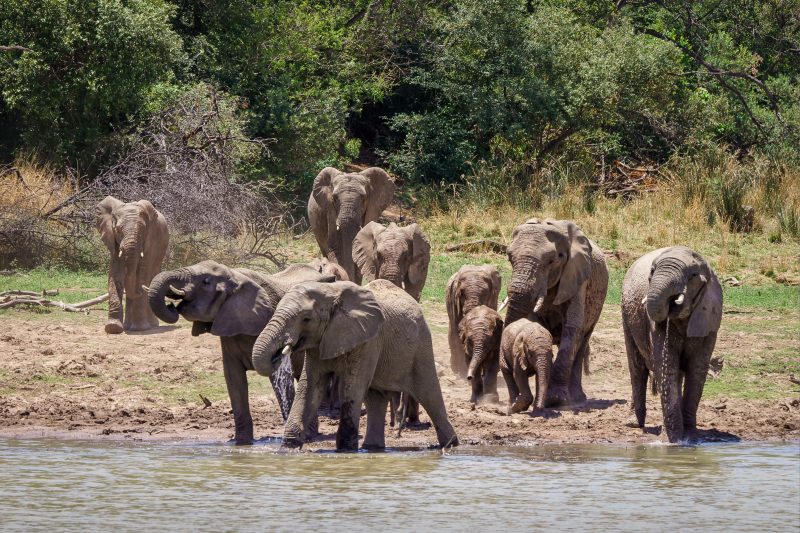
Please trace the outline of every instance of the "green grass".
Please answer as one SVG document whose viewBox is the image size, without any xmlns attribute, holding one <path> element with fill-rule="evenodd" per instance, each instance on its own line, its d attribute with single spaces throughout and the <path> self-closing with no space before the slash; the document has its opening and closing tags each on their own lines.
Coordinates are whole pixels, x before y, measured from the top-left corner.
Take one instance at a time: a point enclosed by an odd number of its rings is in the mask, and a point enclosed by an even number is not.
<svg viewBox="0 0 800 533">
<path fill-rule="evenodd" d="M 704 398 L 778 399 L 798 394 L 798 387 L 792 384 L 788 378 L 790 374 L 800 376 L 800 355 L 796 348 L 785 348 L 774 350 L 765 350 L 760 353 L 744 356 L 732 356 L 726 357 L 724 369 L 716 379 L 707 379 L 704 390 Z"/>
<path fill-rule="evenodd" d="M 59 294 L 48 298 L 71 303 L 87 300 L 107 292 L 107 274 L 100 272 L 91 272 L 73 271 L 58 269 L 35 269 L 21 272 L 10 276 L 0 276 L 0 292 L 11 290 L 22 290 L 40 292 L 44 290 L 59 289 Z"/>
</svg>

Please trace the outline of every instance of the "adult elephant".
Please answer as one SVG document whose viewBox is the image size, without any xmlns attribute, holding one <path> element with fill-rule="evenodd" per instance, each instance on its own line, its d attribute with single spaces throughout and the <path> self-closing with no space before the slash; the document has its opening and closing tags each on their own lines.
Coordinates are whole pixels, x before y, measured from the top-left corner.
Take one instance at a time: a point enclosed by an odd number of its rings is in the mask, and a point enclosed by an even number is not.
<svg viewBox="0 0 800 533">
<path fill-rule="evenodd" d="M 608 272 L 604 256 L 599 247 L 587 238 L 572 220 L 544 220 L 531 219 L 516 227 L 507 253 L 512 265 L 512 278 L 508 288 L 508 308 L 505 323 L 506 327 L 518 319 L 528 317 L 541 323 L 549 330 L 558 346 L 558 353 L 553 365 L 546 401 L 547 407 L 583 403 L 586 399 L 582 386 L 582 369 L 588 358 L 590 337 L 601 313 L 608 286 Z"/>
<path fill-rule="evenodd" d="M 665 428 L 670 443 L 683 439 L 684 432 L 696 429 L 696 415 L 721 321 L 723 297 L 721 287 L 716 275 L 703 257 L 687 247 L 675 246 L 653 251 L 643 256 L 632 265 L 623 281 L 622 298 L 623 325 L 632 389 L 632 401 L 638 425 L 644 427 L 646 408 L 645 401 L 648 375 L 652 372 L 660 395 Z"/>
<path fill-rule="evenodd" d="M 434 362 L 432 339 L 419 304 L 406 293 L 386 280 L 376 280 L 363 287 L 347 282 L 301 284 L 289 291 L 279 304 L 272 319 L 261 334 L 253 349 L 253 365 L 260 374 L 269 375 L 282 358 L 297 351 L 306 351 L 302 377 L 298 384 L 296 399 L 285 427 L 283 446 L 301 447 L 309 423 L 313 420 L 328 377 L 335 373 L 342 381 L 342 401 L 336 441 L 336 450 L 355 450 L 358 446 L 358 431 L 362 400 L 367 402 L 367 425 L 364 448 L 385 448 L 385 417 L 388 401 L 393 392 L 407 392 L 416 397 L 432 419 L 440 446 L 453 446 L 459 444 L 455 432 L 448 419 Z"/>
<path fill-rule="evenodd" d="M 333 277 L 324 275 L 307 265 L 292 265 L 283 271 L 273 275 L 265 275 L 249 269 L 233 269 L 213 261 L 204 261 L 188 267 L 162 272 L 153 279 L 149 288 L 149 304 L 156 316 L 168 323 L 175 323 L 181 315 L 192 324 L 192 335 L 197 336 L 207 332 L 220 337 L 223 359 L 223 369 L 235 423 L 235 443 L 248 445 L 253 439 L 253 422 L 250 411 L 246 371 L 254 369 L 251 357 L 253 345 L 262 330 L 270 320 L 279 301 L 294 284 L 309 281 L 332 281 Z M 294 385 L 290 376 L 278 375 L 277 370 L 270 376 L 283 416 L 287 417 L 294 394 Z M 178 303 L 165 303 L 165 297 Z M 291 361 L 298 366 L 302 360 Z"/>
<path fill-rule="evenodd" d="M 501 288 L 501 277 L 495 265 L 464 265 L 450 277 L 446 290 L 446 307 L 448 315 L 448 339 L 451 357 L 450 362 L 451 368 L 454 373 L 463 378 L 467 377 L 468 365 L 465 351 L 459 335 L 459 325 L 466 314 L 474 308 L 483 305 L 497 311 L 498 299 Z"/>
<path fill-rule="evenodd" d="M 105 326 L 106 333 L 117 334 L 127 331 L 145 330 L 158 326 L 158 320 L 148 305 L 147 295 L 142 289 L 142 285 L 147 285 L 159 271 L 167 250 L 169 237 L 166 219 L 146 200 L 124 203 L 110 195 L 96 205 L 96 227 L 110 254 L 110 267 L 108 280 L 109 306 L 108 319 Z M 124 292 L 125 297 L 124 316 L 122 300 Z"/>
<path fill-rule="evenodd" d="M 370 222 L 377 220 L 383 211 L 391 202 L 394 196 L 395 187 L 393 179 L 382 169 L 375 167 L 368 168 L 358 173 L 344 173 L 332 167 L 326 167 L 316 176 L 308 203 L 308 214 L 310 224 L 322 254 L 329 260 L 342 266 L 351 281 L 361 284 L 361 275 L 354 265 L 352 255 L 353 242 L 360 229 Z"/>
</svg>

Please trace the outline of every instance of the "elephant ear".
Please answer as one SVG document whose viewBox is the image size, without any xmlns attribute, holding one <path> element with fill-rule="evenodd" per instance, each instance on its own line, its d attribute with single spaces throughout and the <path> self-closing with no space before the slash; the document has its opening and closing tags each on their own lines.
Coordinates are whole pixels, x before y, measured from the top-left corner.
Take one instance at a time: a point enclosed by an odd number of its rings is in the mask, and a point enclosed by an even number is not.
<svg viewBox="0 0 800 533">
<path fill-rule="evenodd" d="M 591 276 L 591 259 L 592 247 L 589 240 L 575 223 L 571 221 L 555 221 L 547 223 L 562 228 L 566 235 L 570 245 L 568 258 L 561 275 L 556 296 L 553 303 L 559 305 L 573 298 L 578 292 L 581 286 Z"/>
<path fill-rule="evenodd" d="M 457 375 L 463 378 L 466 377 L 468 369 L 466 362 L 466 355 L 463 346 L 459 338 L 459 327 L 462 317 L 461 284 L 461 273 L 457 272 L 449 279 L 446 291 L 446 304 L 448 316 L 448 338 L 451 355 L 450 362 L 451 370 Z"/>
<path fill-rule="evenodd" d="M 334 167 L 324 167 L 318 174 L 314 180 L 312 191 L 312 196 L 323 211 L 327 212 L 333 208 L 333 187 L 332 182 L 333 178 L 342 173 Z"/>
<path fill-rule="evenodd" d="M 490 288 L 489 301 L 486 305 L 497 311 L 499 295 L 501 289 L 502 279 L 498 270 L 494 265 L 483 265 L 482 268 L 489 277 L 490 281 Z"/>
<path fill-rule="evenodd" d="M 267 292 L 254 281 L 244 275 L 238 276 L 233 273 L 229 282 L 219 284 L 218 290 L 227 294 L 221 296 L 225 298 L 216 315 L 210 329 L 211 334 L 222 337 L 241 335 L 258 336 L 272 317 L 274 309 L 268 298 Z"/>
<path fill-rule="evenodd" d="M 143 215 L 146 219 L 147 223 L 155 222 L 158 216 L 158 213 L 150 201 L 146 200 L 140 200 L 135 202 L 140 208 Z"/>
<path fill-rule="evenodd" d="M 95 224 L 97 229 L 100 234 L 102 240 L 112 254 L 116 251 L 116 244 L 114 230 L 115 219 L 113 215 L 113 210 L 125 204 L 112 196 L 108 196 L 96 205 L 96 213 Z"/>
<path fill-rule="evenodd" d="M 377 167 L 370 167 L 358 173 L 368 178 L 369 182 L 369 190 L 366 205 L 366 209 L 362 225 L 378 220 L 381 214 L 391 203 L 394 197 L 395 189 L 394 179 L 386 172 L 382 169 Z"/>
<path fill-rule="evenodd" d="M 337 282 L 331 286 L 340 289 L 335 299 L 331 311 L 331 318 L 322 336 L 319 351 L 321 359 L 331 359 L 350 352 L 377 336 L 385 319 L 383 311 L 373 293 L 369 290 L 350 282 Z"/>
<path fill-rule="evenodd" d="M 723 299 L 721 287 L 716 276 L 711 271 L 709 274 L 710 279 L 706 283 L 697 298 L 697 302 L 694 307 L 689 319 L 687 327 L 687 337 L 704 337 L 708 335 L 712 332 L 718 331 L 721 323 L 722 313 L 722 305 Z"/>
<path fill-rule="evenodd" d="M 376 251 L 375 246 L 377 237 L 387 228 L 376 222 L 370 222 L 361 229 L 356 236 L 353 242 L 352 255 L 353 260 L 364 278 L 368 281 L 376 279 Z"/>
<path fill-rule="evenodd" d="M 416 223 L 413 223 L 404 229 L 411 245 L 411 259 L 408 271 L 408 277 L 411 284 L 420 288 L 424 285 L 427 275 L 430 258 L 430 243 L 427 237 Z"/>
</svg>

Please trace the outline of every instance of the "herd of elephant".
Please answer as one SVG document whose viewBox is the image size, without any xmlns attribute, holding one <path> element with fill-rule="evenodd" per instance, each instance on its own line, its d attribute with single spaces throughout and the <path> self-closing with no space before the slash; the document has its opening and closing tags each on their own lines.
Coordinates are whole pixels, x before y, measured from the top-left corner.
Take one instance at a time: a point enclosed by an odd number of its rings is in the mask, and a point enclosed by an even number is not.
<svg viewBox="0 0 800 533">
<path fill-rule="evenodd" d="M 367 426 L 362 447 L 383 449 L 387 406 L 401 413 L 401 424 L 415 418 L 417 401 L 429 415 L 441 446 L 457 446 L 458 438 L 446 412 L 435 364 L 431 335 L 419 303 L 430 260 L 430 242 L 417 224 L 384 226 L 376 221 L 394 197 L 395 183 L 384 170 L 374 167 L 353 174 L 328 167 L 317 174 L 308 204 L 308 217 L 323 258 L 270 275 L 209 261 L 158 273 L 168 245 L 167 221 L 146 199 L 126 204 L 110 196 L 98 204 L 97 227 L 111 254 L 107 333 L 148 329 L 162 321 L 173 324 L 181 316 L 192 323 L 192 336 L 208 332 L 221 338 L 224 374 L 235 422 L 235 443 L 246 444 L 253 442 L 253 421 L 249 409 L 247 370 L 270 377 L 286 421 L 282 446 L 298 447 L 315 435 L 319 405 L 332 396 L 339 410 L 336 450 L 356 450 L 362 404 L 366 404 Z M 447 281 L 446 298 L 451 369 L 469 383 L 472 402 L 498 402 L 497 375 L 501 371 L 508 389 L 508 413 L 585 403 L 582 376 L 589 359 L 589 341 L 607 295 L 608 272 L 603 252 L 573 221 L 529 219 L 515 228 L 507 253 L 512 268 L 505 319 L 497 311 L 502 279 L 494 265 L 464 265 Z M 622 315 L 634 410 L 639 427 L 644 428 L 647 380 L 660 396 L 666 433 L 671 442 L 679 441 L 696 428 L 696 415 L 722 315 L 722 288 L 707 261 L 688 247 L 675 246 L 653 251 L 636 260 L 625 277 L 622 290 Z M 535 396 L 528 382 L 535 376 Z M 401 392 L 406 400 L 396 407 Z"/>
</svg>

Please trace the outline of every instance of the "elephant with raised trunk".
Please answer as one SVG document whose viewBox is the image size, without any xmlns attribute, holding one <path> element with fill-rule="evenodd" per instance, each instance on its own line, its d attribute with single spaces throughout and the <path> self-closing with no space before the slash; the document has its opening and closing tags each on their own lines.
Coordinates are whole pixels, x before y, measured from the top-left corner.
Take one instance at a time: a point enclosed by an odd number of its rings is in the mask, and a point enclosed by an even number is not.
<svg viewBox="0 0 800 533">
<path fill-rule="evenodd" d="M 351 282 L 361 284 L 361 274 L 355 267 L 352 256 L 353 242 L 360 229 L 369 223 L 378 219 L 382 212 L 393 200 L 395 188 L 393 179 L 382 169 L 375 167 L 368 168 L 358 173 L 344 173 L 332 167 L 326 167 L 316 176 L 308 203 L 309 222 L 322 254 L 329 260 L 342 266 Z"/>
<path fill-rule="evenodd" d="M 112 196 L 108 196 L 96 206 L 96 227 L 110 254 L 110 267 L 108 280 L 109 310 L 105 331 L 110 334 L 118 334 L 124 331 L 138 331 L 158 327 L 158 320 L 148 305 L 147 295 L 141 287 L 148 284 L 159 271 L 167 250 L 169 238 L 166 220 L 147 199 L 125 204 Z M 122 300 L 124 292 L 125 298 L 124 315 Z"/>
<path fill-rule="evenodd" d="M 158 274 L 152 281 L 149 290 L 149 303 L 154 313 L 164 322 L 175 323 L 180 315 L 192 323 L 192 335 L 197 336 L 207 332 L 220 337 L 223 359 L 223 369 L 235 423 L 235 443 L 250 444 L 253 440 L 253 422 L 250 411 L 246 371 L 254 369 L 251 357 L 253 344 L 272 316 L 279 301 L 294 284 L 309 281 L 332 281 L 333 277 L 324 275 L 307 265 L 292 265 L 283 271 L 273 275 L 265 275 L 249 269 L 233 269 L 213 261 L 204 261 L 191 266 Z M 283 415 L 287 417 L 294 394 L 294 386 L 289 374 L 287 383 L 278 383 L 278 372 L 269 375 Z M 303 360 L 298 358 L 291 363 L 299 367 Z M 165 303 L 165 297 L 177 303 Z"/>
<path fill-rule="evenodd" d="M 587 399 L 582 386 L 582 373 L 584 365 L 588 360 L 590 338 L 601 312 L 608 286 L 608 272 L 604 255 L 598 246 L 588 239 L 572 220 L 544 220 L 531 219 L 515 228 L 511 243 L 508 247 L 508 256 L 512 265 L 512 278 L 508 288 L 508 308 L 505 323 L 506 327 L 521 318 L 530 318 L 544 325 L 552 335 L 558 347 L 545 402 L 548 407 L 583 403 Z"/>
<path fill-rule="evenodd" d="M 542 324 L 526 319 L 519 319 L 508 326 L 503 332 L 500 350 L 500 367 L 509 392 L 509 414 L 525 411 L 533 405 L 535 410 L 543 410 L 551 371 L 553 351 L 553 338 L 549 331 Z M 529 383 L 529 377 L 536 375 L 536 396 L 532 394 Z"/>
<path fill-rule="evenodd" d="M 303 444 L 308 426 L 315 416 L 327 380 L 333 373 L 341 379 L 342 400 L 336 442 L 337 450 L 345 451 L 358 449 L 358 430 L 362 401 L 367 402 L 367 427 L 363 447 L 380 449 L 385 447 L 385 417 L 388 403 L 393 392 L 407 392 L 417 399 L 431 417 L 440 446 L 454 446 L 459 442 L 447 415 L 435 366 L 431 336 L 419 304 L 405 292 L 386 280 L 376 280 L 363 287 L 347 282 L 300 284 L 286 294 L 253 348 L 253 365 L 260 374 L 267 375 L 290 353 L 306 351 L 302 374 L 298 384 L 295 400 L 285 427 L 283 446 L 297 447 Z"/>
<path fill-rule="evenodd" d="M 471 403 L 475 404 L 483 398 L 489 401 L 497 402 L 499 398 L 497 392 L 497 377 L 499 366 L 500 343 L 503 329 L 503 320 L 497 311 L 487 306 L 482 305 L 472 308 L 465 316 L 458 325 L 459 338 L 463 347 L 468 367 L 467 378 L 472 387 Z"/>
<path fill-rule="evenodd" d="M 450 277 L 446 290 L 446 307 L 448 315 L 448 340 L 450 351 L 450 365 L 453 372 L 463 378 L 467 378 L 468 363 L 463 344 L 459 336 L 459 325 L 466 314 L 472 309 L 481 305 L 497 310 L 499 293 L 501 289 L 501 277 L 496 267 L 492 265 L 464 265 Z"/>
<path fill-rule="evenodd" d="M 632 389 L 632 402 L 639 427 L 644 427 L 646 411 L 645 401 L 648 376 L 653 373 L 654 384 L 660 394 L 665 429 L 670 442 L 681 441 L 686 431 L 696 430 L 696 416 L 722 316 L 722 290 L 716 275 L 703 257 L 687 247 L 676 246 L 653 251 L 638 259 L 631 267 L 624 278 L 622 292 L 622 307 L 623 325 Z"/>
<path fill-rule="evenodd" d="M 430 256 L 430 242 L 416 222 L 402 228 L 393 223 L 387 227 L 375 222 L 370 222 L 359 231 L 353 243 L 352 254 L 357 268 L 365 280 L 385 279 L 400 287 L 418 301 L 426 281 Z"/>
</svg>

